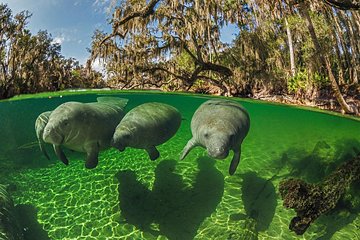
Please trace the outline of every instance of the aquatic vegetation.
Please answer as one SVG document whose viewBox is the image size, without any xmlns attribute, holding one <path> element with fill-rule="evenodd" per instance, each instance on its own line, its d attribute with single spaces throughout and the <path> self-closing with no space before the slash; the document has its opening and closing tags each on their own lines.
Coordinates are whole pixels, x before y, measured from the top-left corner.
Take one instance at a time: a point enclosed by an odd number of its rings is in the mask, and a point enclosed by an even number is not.
<svg viewBox="0 0 360 240">
<path fill-rule="evenodd" d="M 13 240 L 22 240 L 23 238 L 23 234 L 17 219 L 14 206 L 13 201 L 7 191 L 5 186 L 0 184 L 0 239 Z"/>
<path fill-rule="evenodd" d="M 283 205 L 288 208 L 293 208 L 298 215 L 292 219 L 289 228 L 297 234 L 301 235 L 307 230 L 311 223 L 315 221 L 320 216 L 335 208 L 340 198 L 349 188 L 352 183 L 360 178 L 360 154 L 352 160 L 346 162 L 343 164 L 323 181 L 318 184 L 310 184 L 298 179 L 291 179 L 280 182 L 279 190 L 284 201 Z"/>
</svg>

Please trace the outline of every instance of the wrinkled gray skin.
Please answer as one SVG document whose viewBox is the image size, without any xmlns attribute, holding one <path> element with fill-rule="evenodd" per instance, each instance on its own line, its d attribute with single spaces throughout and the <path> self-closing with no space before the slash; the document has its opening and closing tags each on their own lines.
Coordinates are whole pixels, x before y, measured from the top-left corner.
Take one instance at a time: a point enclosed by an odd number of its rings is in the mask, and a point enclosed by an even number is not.
<svg viewBox="0 0 360 240">
<path fill-rule="evenodd" d="M 48 111 L 40 114 L 37 118 L 35 122 L 35 128 L 36 134 L 41 152 L 44 154 L 47 159 L 51 159 L 50 158 L 48 154 L 45 149 L 44 144 L 43 135 L 44 129 L 48 122 L 49 118 L 50 115 L 52 111 Z"/>
<path fill-rule="evenodd" d="M 117 127 L 112 140 L 112 146 L 122 151 L 127 147 L 142 149 L 146 150 L 151 160 L 156 159 L 161 155 L 155 147 L 165 142 L 175 134 L 180 126 L 182 120 L 181 115 L 176 108 L 166 104 L 153 102 L 140 105 L 128 112 Z"/>
<path fill-rule="evenodd" d="M 112 137 L 116 127 L 124 115 L 124 108 L 129 100 L 113 97 L 98 97 L 97 102 L 91 103 L 69 102 L 60 105 L 50 114 L 48 122 L 43 133 L 43 140 L 48 143 L 53 144 L 54 150 L 57 156 L 64 164 L 68 165 L 68 161 L 60 146 L 76 151 L 86 153 L 86 160 L 85 167 L 90 169 L 96 167 L 98 163 L 98 157 L 99 151 L 109 148 Z"/>
<path fill-rule="evenodd" d="M 240 160 L 241 150 L 241 145 L 249 130 L 250 124 L 249 115 L 243 106 L 236 102 L 228 100 L 217 99 L 215 100 L 209 100 L 204 103 L 197 109 L 192 118 L 191 125 L 192 137 L 184 148 L 181 155 L 180 160 L 184 159 L 186 156 L 194 147 L 199 146 L 206 148 L 208 155 L 213 158 L 219 159 L 223 159 L 227 157 L 231 149 L 234 153 L 229 169 L 229 174 L 233 175 L 235 172 Z"/>
</svg>

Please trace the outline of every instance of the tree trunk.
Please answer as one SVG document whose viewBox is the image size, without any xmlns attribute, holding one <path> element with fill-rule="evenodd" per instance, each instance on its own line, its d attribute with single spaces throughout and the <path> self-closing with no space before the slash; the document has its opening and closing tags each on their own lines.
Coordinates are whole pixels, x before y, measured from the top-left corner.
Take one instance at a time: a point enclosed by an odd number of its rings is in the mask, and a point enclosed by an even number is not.
<svg viewBox="0 0 360 240">
<path fill-rule="evenodd" d="M 343 111 L 344 109 L 345 113 L 349 113 L 348 114 L 354 113 L 347 103 L 346 102 L 341 93 L 337 82 L 332 71 L 330 62 L 328 56 L 324 55 L 321 54 L 321 48 L 311 19 L 307 8 L 304 2 L 303 1 L 300 5 L 300 10 L 305 18 L 309 32 L 310 32 L 311 38 L 318 56 L 322 64 L 324 64 L 327 70 L 332 88 L 335 94 L 335 96 Z"/>
<path fill-rule="evenodd" d="M 296 72 L 295 60 L 294 53 L 293 42 L 291 32 L 287 19 L 285 17 L 286 33 L 287 31 L 288 42 L 290 57 L 291 75 L 293 77 L 295 76 Z"/>
<path fill-rule="evenodd" d="M 353 23 L 353 24 L 357 26 L 356 29 L 357 27 L 357 31 L 359 34 L 360 28 L 360 13 L 357 11 L 353 11 L 351 12 Z M 359 45 L 360 47 L 360 42 Z"/>
<path fill-rule="evenodd" d="M 352 11 L 351 14 L 351 26 L 353 27 L 354 31 L 355 44 L 356 42 L 357 44 L 358 54 L 360 54 L 360 18 L 357 18 L 358 14 L 358 12 Z M 360 66 L 360 58 L 358 58 L 358 62 Z M 359 65 L 358 67 L 360 67 Z M 360 69 L 359 70 L 360 72 Z"/>
<path fill-rule="evenodd" d="M 360 8 L 360 2 L 357 0 L 326 0 L 324 1 L 332 6 L 345 10 L 351 10 L 349 9 L 359 10 Z"/>
<path fill-rule="evenodd" d="M 358 69 L 359 63 L 356 57 L 358 53 L 358 50 L 356 45 L 356 41 L 354 38 L 354 34 L 353 29 L 349 20 L 349 17 L 342 12 L 343 11 L 338 11 L 339 16 L 344 25 L 346 29 L 349 40 L 350 45 L 351 49 L 351 54 L 352 78 L 352 82 L 350 83 L 357 83 L 359 82 L 358 77 L 359 72 Z"/>
<path fill-rule="evenodd" d="M 345 83 L 344 78 L 344 73 L 346 70 L 345 64 L 340 50 L 341 43 L 340 36 L 337 35 L 336 28 L 331 20 L 332 12 L 331 14 L 328 10 L 326 13 L 326 20 L 330 27 L 332 25 L 331 30 L 334 40 L 334 44 L 333 42 L 335 52 L 336 52 L 338 67 L 338 80 L 339 84 L 343 84 Z M 331 10 L 330 10 L 331 12 L 333 11 Z"/>
<path fill-rule="evenodd" d="M 354 48 L 356 48 L 356 55 L 355 53 L 356 64 L 353 68 L 357 71 L 358 81 L 355 83 L 359 83 L 360 73 L 360 57 L 359 59 L 360 53 L 360 35 L 359 37 L 360 31 L 358 30 L 360 30 L 354 16 L 354 14 L 355 13 L 351 12 L 351 16 L 348 16 L 348 22 L 350 26 L 352 33 L 352 40 Z"/>
<path fill-rule="evenodd" d="M 350 69 L 351 69 L 351 65 L 350 54 L 346 45 L 346 42 L 344 38 L 345 34 L 345 33 L 343 29 L 340 25 L 340 24 L 337 14 L 336 16 L 333 10 L 331 10 L 331 15 L 334 21 L 337 33 L 338 38 L 340 42 L 340 46 L 341 46 L 345 62 L 343 68 L 345 69 L 344 73 L 348 72 L 350 79 L 352 75 Z"/>
</svg>

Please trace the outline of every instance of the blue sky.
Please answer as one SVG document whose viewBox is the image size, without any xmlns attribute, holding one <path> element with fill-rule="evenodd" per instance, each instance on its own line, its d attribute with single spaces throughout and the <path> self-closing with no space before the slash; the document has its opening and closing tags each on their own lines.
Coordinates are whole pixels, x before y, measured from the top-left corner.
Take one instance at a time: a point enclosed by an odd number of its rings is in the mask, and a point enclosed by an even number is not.
<svg viewBox="0 0 360 240">
<path fill-rule="evenodd" d="M 111 31 L 111 27 L 108 23 L 107 19 L 112 15 L 109 10 L 111 0 L 2 0 L 1 2 L 7 4 L 12 10 L 14 14 L 24 10 L 28 10 L 33 14 L 29 21 L 28 26 L 32 33 L 36 34 L 40 30 L 47 30 L 55 41 L 61 44 L 62 48 L 62 54 L 66 57 L 74 57 L 83 65 L 90 54 L 85 49 L 90 47 L 91 37 L 95 29 L 100 29 L 109 32 Z M 222 32 L 222 40 L 230 43 L 234 36 L 234 26 L 226 27 Z"/>
</svg>

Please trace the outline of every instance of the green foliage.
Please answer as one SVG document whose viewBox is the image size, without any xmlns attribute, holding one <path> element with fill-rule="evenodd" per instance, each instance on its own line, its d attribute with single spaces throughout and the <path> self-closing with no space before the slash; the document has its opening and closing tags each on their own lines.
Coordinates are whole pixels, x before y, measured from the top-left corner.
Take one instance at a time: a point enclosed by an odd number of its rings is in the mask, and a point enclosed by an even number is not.
<svg viewBox="0 0 360 240">
<path fill-rule="evenodd" d="M 194 64 L 193 60 L 189 54 L 187 52 L 183 51 L 182 51 L 174 60 L 179 68 L 188 71 L 193 71 L 194 69 Z"/>
<path fill-rule="evenodd" d="M 290 77 L 288 80 L 287 85 L 288 93 L 292 94 L 297 93 L 301 91 L 303 91 L 313 86 L 316 87 L 320 88 L 322 87 L 329 86 L 329 78 L 317 72 L 316 72 L 312 74 L 305 68 L 301 68 L 303 69 L 299 69 L 294 77 Z"/>
<path fill-rule="evenodd" d="M 329 86 L 330 84 L 329 79 L 328 77 L 321 74 L 317 72 L 315 72 L 312 77 L 313 82 L 318 86 Z"/>
<path fill-rule="evenodd" d="M 65 59 L 60 53 L 61 47 L 59 44 L 54 44 L 51 35 L 46 31 L 39 31 L 36 35 L 32 35 L 26 27 L 28 20 L 31 16 L 30 12 L 25 11 L 13 16 L 11 11 L 6 4 L 0 4 L 0 22 L 1 26 L 0 37 L 0 72 L 0 99 L 12 97 L 17 94 L 26 93 L 31 93 L 43 91 L 51 91 L 74 87 L 81 87 L 89 85 L 89 81 L 98 82 L 97 74 L 92 74 L 91 69 L 84 70 L 74 58 Z M 90 76 L 96 77 L 90 80 Z"/>
<path fill-rule="evenodd" d="M 78 70 L 73 70 L 71 71 L 72 77 L 76 78 L 80 78 L 81 76 L 81 72 Z"/>
<path fill-rule="evenodd" d="M 358 82 L 350 78 L 360 73 L 352 62 L 358 62 L 359 50 L 355 40 L 359 40 L 359 23 L 357 14 L 349 12 L 341 14 L 333 9 L 326 8 L 320 1 L 310 2 L 295 5 L 287 1 L 238 1 L 234 0 L 184 1 L 169 0 L 159 1 L 155 0 L 141 1 L 123 0 L 114 13 L 112 21 L 113 32 L 108 34 L 99 30 L 94 33 L 91 52 L 93 58 L 104 60 L 111 85 L 115 87 L 133 88 L 156 87 L 172 91 L 177 90 L 201 91 L 205 89 L 220 89 L 228 94 L 258 97 L 267 97 L 273 94 L 292 94 L 297 98 L 305 98 L 312 101 L 323 93 L 329 94 L 328 70 L 319 56 L 325 56 L 329 59 L 335 78 L 340 77 L 343 82 Z M 236 23 L 239 31 L 232 44 L 221 44 L 220 29 L 230 23 Z M 157 3 L 156 7 L 145 17 L 127 18 L 137 11 L 149 7 L 150 3 Z M 315 28 L 309 30 L 308 24 Z M 291 77 L 295 69 L 296 75 Z"/>
<path fill-rule="evenodd" d="M 308 81 L 308 73 L 306 69 L 305 69 L 298 71 L 294 77 L 290 77 L 288 80 L 288 86 L 287 84 L 288 92 L 291 93 L 295 93 L 306 88 Z"/>
</svg>

